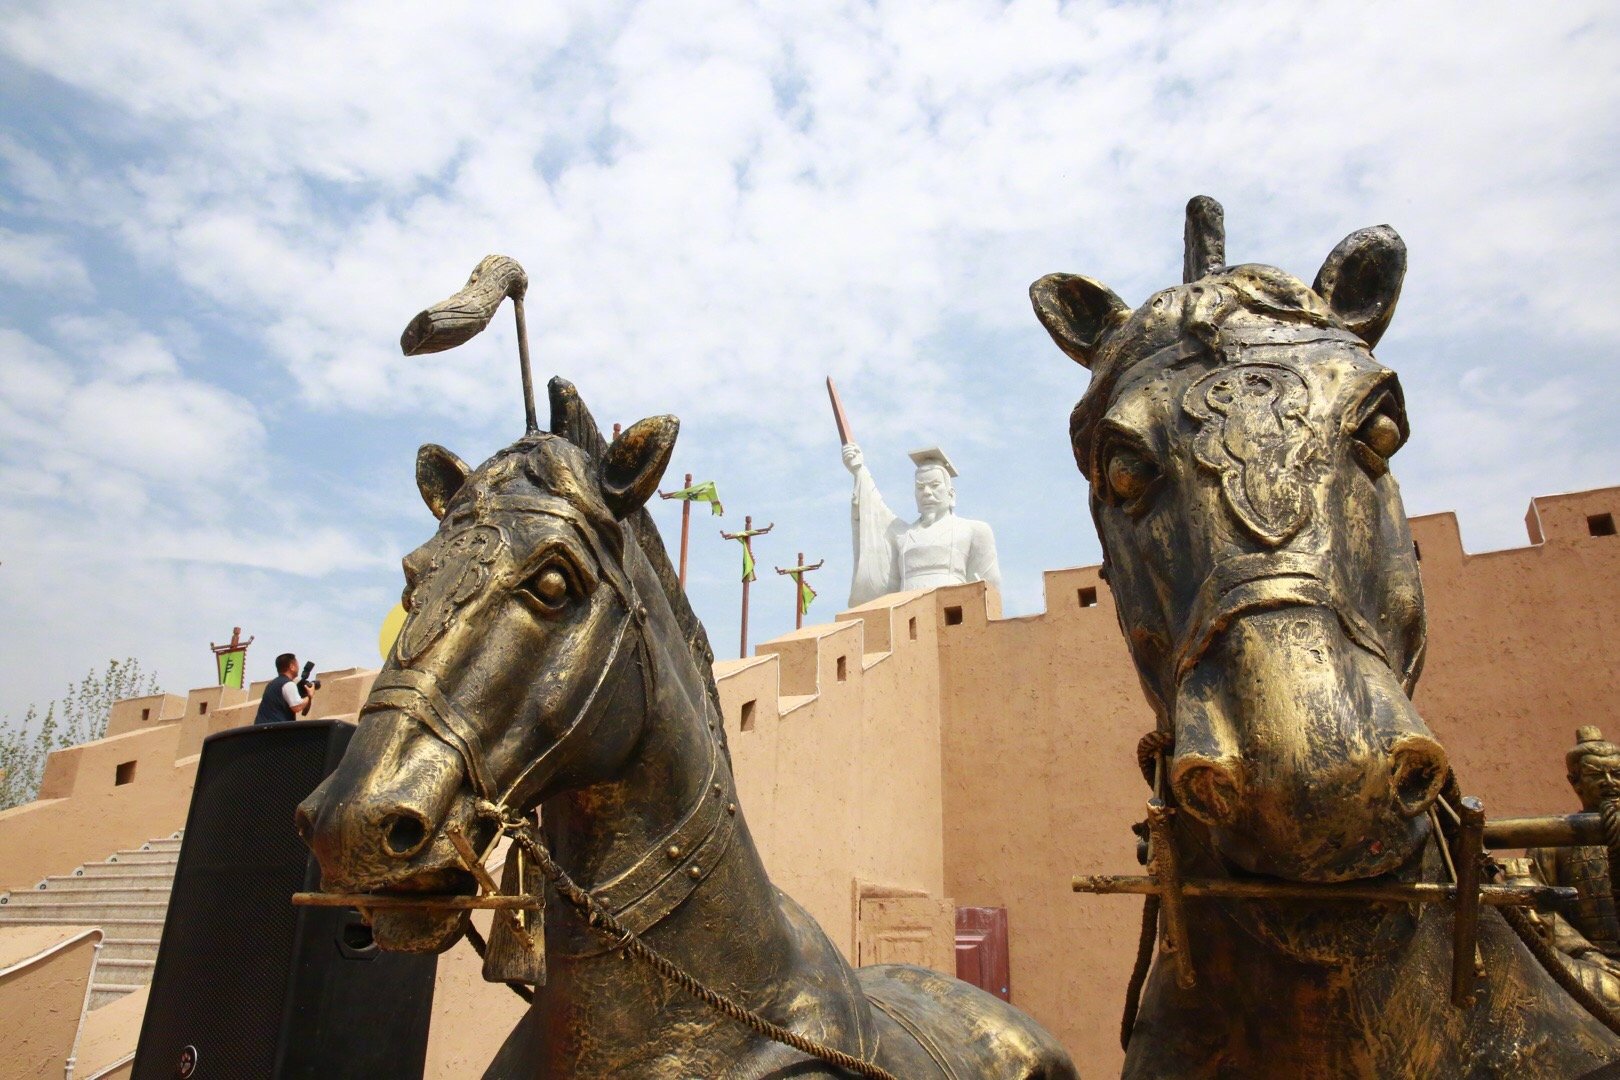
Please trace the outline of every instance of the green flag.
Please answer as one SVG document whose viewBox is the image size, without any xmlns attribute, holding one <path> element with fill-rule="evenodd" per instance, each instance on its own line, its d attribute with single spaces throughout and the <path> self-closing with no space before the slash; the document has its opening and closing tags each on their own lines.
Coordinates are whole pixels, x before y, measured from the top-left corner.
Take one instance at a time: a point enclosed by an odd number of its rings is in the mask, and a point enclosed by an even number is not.
<svg viewBox="0 0 1620 1080">
<path fill-rule="evenodd" d="M 217 666 L 220 685 L 241 688 L 243 684 L 245 650 L 229 650 L 216 653 Z"/>
<path fill-rule="evenodd" d="M 664 498 L 706 502 L 711 504 L 711 516 L 723 516 L 723 506 L 718 496 L 715 482 L 711 480 L 696 484 L 678 491 L 660 495 Z"/>
<path fill-rule="evenodd" d="M 756 580 L 756 572 L 755 561 L 751 551 L 751 544 L 746 537 L 741 540 L 743 552 L 743 563 L 742 582 L 751 582 Z"/>
<path fill-rule="evenodd" d="M 801 615 L 806 614 L 817 593 L 805 579 L 803 574 L 798 574 L 799 588 L 799 611 Z"/>
</svg>

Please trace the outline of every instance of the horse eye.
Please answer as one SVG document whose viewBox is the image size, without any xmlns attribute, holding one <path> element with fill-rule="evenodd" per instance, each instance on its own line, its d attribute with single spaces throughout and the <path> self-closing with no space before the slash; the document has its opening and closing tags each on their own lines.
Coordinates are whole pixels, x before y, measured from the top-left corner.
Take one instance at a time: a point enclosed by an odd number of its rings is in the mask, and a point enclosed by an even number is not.
<svg viewBox="0 0 1620 1080">
<path fill-rule="evenodd" d="M 1143 497 L 1158 475 L 1158 469 L 1151 461 L 1137 451 L 1125 446 L 1112 451 L 1108 457 L 1105 469 L 1107 488 L 1114 498 L 1126 504 Z"/>
<path fill-rule="evenodd" d="M 1402 435 L 1397 421 L 1385 412 L 1380 411 L 1375 413 L 1364 422 L 1357 434 L 1358 439 L 1370 449 L 1386 459 L 1392 456 L 1402 445 Z"/>
<path fill-rule="evenodd" d="M 1398 403 L 1391 395 L 1384 395 L 1355 431 L 1351 447 L 1354 454 L 1374 478 L 1382 477 L 1388 470 L 1390 459 L 1405 442 L 1406 434 Z"/>
<path fill-rule="evenodd" d="M 568 576 L 556 563 L 550 563 L 538 570 L 521 588 L 540 606 L 548 612 L 556 612 L 566 605 L 570 597 L 570 584 Z"/>
</svg>

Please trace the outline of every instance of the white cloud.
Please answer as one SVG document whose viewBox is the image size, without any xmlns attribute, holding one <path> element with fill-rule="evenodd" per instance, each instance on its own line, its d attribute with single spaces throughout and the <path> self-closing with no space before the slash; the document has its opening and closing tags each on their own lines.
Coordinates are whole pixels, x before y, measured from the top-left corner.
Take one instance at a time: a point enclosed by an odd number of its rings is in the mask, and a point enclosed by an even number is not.
<svg viewBox="0 0 1620 1080">
<path fill-rule="evenodd" d="M 94 118 L 71 139 L 0 136 L 0 209 L 47 253 L 0 274 L 71 287 L 81 238 L 116 245 L 144 277 L 126 285 L 164 314 L 140 319 L 32 311 L 0 340 L 0 420 L 17 452 L 0 454 L 10 498 L 162 516 L 167 542 L 141 549 L 153 560 L 203 547 L 246 567 L 297 564 L 299 550 L 251 543 L 239 469 L 317 468 L 329 476 L 384 476 L 409 501 L 407 458 L 315 459 L 257 402 L 291 373 L 305 410 L 329 425 L 408 427 L 475 458 L 515 435 L 518 410 L 510 317 L 458 352 L 406 360 L 395 343 L 408 316 L 456 288 L 483 254 L 502 250 L 526 263 L 536 373 L 562 372 L 578 382 L 604 423 L 672 410 L 686 421 L 676 466 L 719 478 L 730 505 L 775 516 L 837 577 L 847 542 L 837 463 L 818 380 L 837 377 L 879 477 L 903 477 L 901 451 L 937 438 L 964 466 L 963 511 L 997 522 L 1013 595 L 1033 597 L 1040 568 L 1096 557 L 1063 427 L 1085 376 L 1054 351 L 1028 314 L 1026 283 L 1060 268 L 1100 277 L 1134 303 L 1176 277 L 1183 202 L 1205 191 L 1227 203 L 1231 259 L 1270 261 L 1308 279 L 1341 235 L 1386 220 L 1405 235 L 1413 258 L 1400 313 L 1380 355 L 1403 372 L 1415 428 L 1403 475 L 1414 510 L 1461 509 L 1472 548 L 1515 542 L 1522 501 L 1539 491 L 1608 482 L 1620 443 L 1600 415 L 1619 387 L 1603 298 L 1620 290 L 1620 267 L 1606 250 L 1620 228 L 1614 185 L 1620 19 L 1608 5 L 1192 3 L 1171 5 L 916 0 L 825 5 L 705 3 L 531 4 L 482 21 L 441 3 L 173 4 L 157 10 L 113 1 L 65 6 L 17 4 L 0 29 L 0 56 L 66 87 Z M 373 530 L 398 526 L 375 493 L 346 490 L 307 519 L 310 573 L 365 575 Z M 713 585 L 699 596 L 717 641 L 730 637 L 731 552 L 694 549 Z"/>
<path fill-rule="evenodd" d="M 0 550 L 0 583 L 10 616 L 0 641 L 11 686 L 0 715 L 22 714 L 25 703 L 58 695 L 66 682 L 107 657 L 137 656 L 178 691 L 208 681 L 202 639 L 235 619 L 342 663 L 367 657 L 345 657 L 334 642 L 363 640 L 371 615 L 361 596 L 382 612 L 392 603 L 382 581 L 397 575 L 397 555 L 371 531 L 310 522 L 312 506 L 271 482 L 278 459 L 255 407 L 231 391 L 187 375 L 166 340 L 119 316 L 64 316 L 51 322 L 52 345 L 0 326 Z M 369 582 L 336 589 L 315 582 L 357 574 Z"/>
<path fill-rule="evenodd" d="M 76 293 L 90 292 L 92 288 L 86 266 L 59 237 L 39 234 L 27 234 L 0 227 L 0 279 L 30 289 L 63 289 Z"/>
<path fill-rule="evenodd" d="M 241 476 L 244 465 L 252 476 L 264 452 L 264 429 L 250 403 L 216 386 L 183 376 L 174 357 L 154 335 L 134 328 L 123 319 L 82 317 L 61 320 L 57 330 L 69 352 L 57 352 L 15 330 L 0 328 L 0 354 L 6 374 L 0 377 L 0 419 L 10 436 L 0 457 L 14 464 L 30 460 L 39 471 L 56 473 L 74 487 L 90 482 L 89 473 L 139 488 L 167 485 L 217 484 Z"/>
</svg>

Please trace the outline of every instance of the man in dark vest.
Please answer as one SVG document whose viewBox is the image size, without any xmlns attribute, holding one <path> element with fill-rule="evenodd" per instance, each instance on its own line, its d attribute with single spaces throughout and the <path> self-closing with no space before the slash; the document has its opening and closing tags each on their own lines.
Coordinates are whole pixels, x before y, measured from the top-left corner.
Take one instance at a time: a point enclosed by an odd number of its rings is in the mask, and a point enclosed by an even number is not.
<svg viewBox="0 0 1620 1080">
<path fill-rule="evenodd" d="M 298 661 L 294 653 L 284 653 L 276 658 L 277 677 L 266 686 L 254 723 L 259 724 L 295 721 L 299 715 L 307 714 L 312 703 L 312 696 L 305 696 L 301 684 L 297 681 Z"/>
</svg>

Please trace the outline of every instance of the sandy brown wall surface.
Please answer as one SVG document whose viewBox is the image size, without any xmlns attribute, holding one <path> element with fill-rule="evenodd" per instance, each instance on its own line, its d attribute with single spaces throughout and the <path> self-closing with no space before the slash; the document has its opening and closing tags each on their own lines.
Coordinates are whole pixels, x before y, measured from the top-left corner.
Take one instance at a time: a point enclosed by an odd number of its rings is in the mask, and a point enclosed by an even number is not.
<svg viewBox="0 0 1620 1080">
<path fill-rule="evenodd" d="M 1044 614 L 1000 620 L 997 599 L 980 584 L 892 597 L 760 646 L 760 656 L 716 666 L 743 811 L 775 882 L 811 910 L 846 955 L 855 954 L 855 882 L 1010 911 L 1011 996 L 1065 1041 L 1089 1075 L 1117 1074 L 1119 1010 L 1139 927 L 1139 899 L 1075 896 L 1067 884 L 1076 871 L 1138 873 L 1129 825 L 1140 818 L 1147 789 L 1134 765 L 1135 742 L 1153 725 L 1117 626 L 1111 596 L 1093 567 L 1048 572 Z M 1538 499 L 1530 516 L 1531 547 L 1465 556 L 1451 514 L 1413 520 L 1429 605 L 1430 649 L 1416 701 L 1447 748 L 1466 792 L 1480 795 L 1493 817 L 1572 809 L 1561 760 L 1578 724 L 1595 723 L 1620 731 L 1620 537 L 1601 535 L 1604 514 L 1620 522 L 1620 488 Z M 121 705 L 114 737 L 53 756 L 43 802 L 0 814 L 0 887 L 18 887 L 181 826 L 203 735 L 253 718 L 257 694 L 225 695 L 210 687 L 181 700 L 165 696 Z M 435 1068 L 454 1073 L 486 1060 L 518 1015 L 509 993 L 479 982 L 475 963 L 453 953 L 442 962 L 430 1053 Z M 328 674 L 317 714 L 352 712 L 363 699 L 374 672 Z M 116 786 L 117 764 L 136 761 L 135 782 Z"/>
<path fill-rule="evenodd" d="M 75 867 L 174 832 L 184 825 L 203 739 L 210 734 L 252 722 L 257 710 L 258 695 L 217 685 L 193 690 L 185 697 L 163 694 L 120 701 L 110 711 L 106 738 L 53 752 L 48 759 L 37 801 L 0 811 L 0 891 L 27 889 L 49 875 L 70 873 Z M 320 674 L 324 688 L 316 693 L 311 716 L 352 719 L 368 692 L 376 671 L 345 670 Z"/>
<path fill-rule="evenodd" d="M 1566 783 L 1563 757 L 1579 725 L 1596 724 L 1620 740 L 1620 536 L 1592 536 L 1586 518 L 1606 514 L 1620 524 L 1620 487 L 1537 499 L 1531 509 L 1531 537 L 1543 536 L 1536 546 L 1465 556 L 1452 513 L 1413 520 L 1429 613 L 1429 654 L 1414 701 L 1447 749 L 1463 791 L 1483 798 L 1488 815 L 1500 817 L 1579 809 Z"/>
<path fill-rule="evenodd" d="M 1139 927 L 1139 898 L 1074 896 L 1067 885 L 1074 872 L 1138 873 L 1130 824 L 1142 817 L 1147 788 L 1134 764 L 1135 742 L 1155 723 L 1137 685 L 1108 591 L 1092 567 L 1046 574 L 1047 613 L 1022 619 L 986 621 L 975 585 L 937 591 L 936 604 L 962 608 L 959 625 L 941 623 L 944 734 L 946 890 L 961 905 L 1006 905 L 1010 911 L 1012 1000 L 1052 1028 L 1090 1074 L 1115 1075 L 1122 1062 L 1117 1026 Z M 1578 724 L 1599 723 L 1620 732 L 1620 537 L 1592 535 L 1606 513 L 1620 523 L 1620 488 L 1538 499 L 1531 512 L 1531 547 L 1465 556 L 1452 514 L 1413 519 L 1428 605 L 1430 648 L 1416 701 L 1446 747 L 1465 792 L 1481 796 L 1490 815 L 1509 816 L 1575 809 L 1563 773 L 1563 757 Z M 1081 607 L 1081 590 L 1094 590 L 1095 605 Z"/>
<path fill-rule="evenodd" d="M 805 906 L 847 956 L 855 958 L 854 882 L 942 896 L 944 876 L 941 819 L 941 754 L 937 691 L 938 665 L 932 601 L 926 594 L 889 596 L 839 617 L 850 621 L 813 627 L 761 644 L 759 657 L 715 665 L 742 808 L 773 883 Z M 743 729 L 743 708 L 751 702 L 750 727 Z"/>
<path fill-rule="evenodd" d="M 987 624 L 980 585 L 936 591 L 939 608 L 961 607 L 962 623 L 941 626 L 944 723 L 946 890 L 961 906 L 1003 906 L 1009 909 L 1011 1000 L 1047 1026 L 1076 1057 L 1086 1075 L 1117 1075 L 1119 998 L 1128 974 L 1140 916 L 1139 899 L 1077 897 L 1068 889 L 1069 878 L 1078 871 L 1137 873 L 1130 823 L 1140 818 L 1147 790 L 1133 763 L 1135 742 L 1153 726 L 1116 625 L 1112 600 L 1091 568 L 1046 574 L 1047 614 Z M 1096 589 L 1095 606 L 1079 606 L 1081 588 Z"/>
<path fill-rule="evenodd" d="M 0 931 L 0 1074 L 11 1080 L 54 1080 L 63 1076 L 73 1046 L 102 933 L 94 928 L 48 926 L 44 927 L 8 927 Z"/>
<path fill-rule="evenodd" d="M 175 753 L 180 724 L 173 721 L 145 730 L 137 730 L 53 753 L 48 761 L 40 800 L 0 812 L 0 890 L 28 889 L 49 875 L 70 873 L 75 867 L 172 832 L 184 824 L 195 773 L 196 757 L 177 762 Z M 119 767 L 133 768 L 133 781 L 118 785 Z"/>
</svg>

